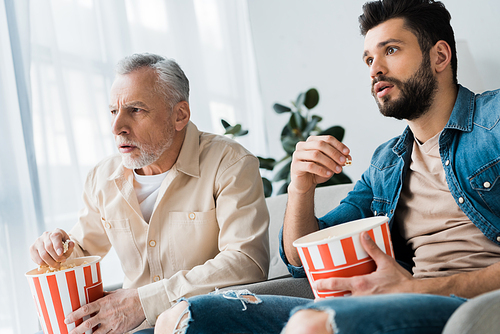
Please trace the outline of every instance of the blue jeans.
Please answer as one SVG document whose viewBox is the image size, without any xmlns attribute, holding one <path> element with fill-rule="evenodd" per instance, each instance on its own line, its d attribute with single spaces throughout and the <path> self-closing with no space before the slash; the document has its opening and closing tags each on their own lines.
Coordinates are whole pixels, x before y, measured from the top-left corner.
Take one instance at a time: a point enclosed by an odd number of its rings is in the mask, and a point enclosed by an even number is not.
<svg viewBox="0 0 500 334">
<path fill-rule="evenodd" d="M 373 333 L 410 334 L 423 333 L 427 334 L 440 333 L 451 315 L 465 300 L 461 298 L 418 294 L 401 294 L 381 295 L 362 297 L 337 297 L 314 302 L 308 299 L 280 296 L 259 295 L 257 302 L 251 303 L 230 292 L 225 293 L 197 296 L 188 299 L 189 309 L 189 321 L 186 328 L 186 333 L 208 334 L 239 333 L 280 333 L 290 316 L 302 309 L 313 309 L 329 311 L 333 315 L 332 324 L 341 333 Z"/>
</svg>

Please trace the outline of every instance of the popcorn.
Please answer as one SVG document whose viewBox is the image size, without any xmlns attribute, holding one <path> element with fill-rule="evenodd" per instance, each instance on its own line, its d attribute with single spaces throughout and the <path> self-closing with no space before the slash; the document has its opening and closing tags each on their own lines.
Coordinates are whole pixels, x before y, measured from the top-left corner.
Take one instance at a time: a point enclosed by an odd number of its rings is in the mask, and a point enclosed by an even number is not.
<svg viewBox="0 0 500 334">
<path fill-rule="evenodd" d="M 345 164 L 345 166 L 350 166 L 352 164 L 352 160 L 347 158 Z"/>
<path fill-rule="evenodd" d="M 66 253 L 68 249 L 69 241 L 70 241 L 68 238 L 67 240 L 63 242 L 63 253 Z"/>
</svg>

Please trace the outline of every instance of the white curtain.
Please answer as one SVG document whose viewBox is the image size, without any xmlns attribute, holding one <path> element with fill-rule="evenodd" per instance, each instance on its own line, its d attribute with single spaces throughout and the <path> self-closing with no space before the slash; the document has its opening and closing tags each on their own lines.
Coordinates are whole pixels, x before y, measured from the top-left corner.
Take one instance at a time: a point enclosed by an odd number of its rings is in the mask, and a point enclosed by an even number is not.
<svg viewBox="0 0 500 334">
<path fill-rule="evenodd" d="M 221 117 L 232 123 L 242 123 L 249 131 L 249 135 L 238 140 L 255 154 L 267 156 L 263 113 L 258 88 L 246 0 L 105 0 L 0 0 L 0 134 L 3 142 L 0 148 L 0 334 L 19 334 L 32 333 L 38 330 L 37 316 L 24 273 L 34 266 L 29 257 L 29 245 L 45 230 L 51 230 L 57 227 L 69 230 L 74 224 L 82 206 L 81 197 L 83 183 L 88 170 L 101 159 L 115 151 L 109 123 L 108 99 L 115 63 L 124 56 L 137 52 L 152 52 L 176 59 L 190 80 L 192 120 L 203 130 L 222 134 Z M 107 285 L 121 282 L 122 276 L 117 258 L 112 254 L 103 261 L 103 283 Z"/>
</svg>

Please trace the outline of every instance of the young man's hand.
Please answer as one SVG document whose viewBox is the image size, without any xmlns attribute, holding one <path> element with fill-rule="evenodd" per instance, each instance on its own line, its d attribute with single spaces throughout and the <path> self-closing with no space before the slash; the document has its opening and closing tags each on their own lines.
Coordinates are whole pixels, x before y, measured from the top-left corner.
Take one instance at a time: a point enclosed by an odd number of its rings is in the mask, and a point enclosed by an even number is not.
<svg viewBox="0 0 500 334">
<path fill-rule="evenodd" d="M 406 270 L 397 263 L 395 259 L 383 252 L 371 238 L 367 232 L 363 232 L 360 237 L 362 246 L 368 254 L 376 262 L 377 270 L 369 274 L 360 276 L 332 278 L 315 281 L 316 289 L 323 290 L 347 290 L 351 291 L 353 296 L 368 295 L 390 293 L 414 292 L 412 284 L 414 280 L 413 276 Z"/>
<path fill-rule="evenodd" d="M 291 182 L 288 190 L 295 191 L 299 193 L 305 193 L 315 188 L 317 184 L 322 183 L 331 178 L 333 174 L 337 174 L 341 172 L 347 161 L 351 160 L 349 148 L 332 136 L 311 136 L 306 141 L 298 143 L 292 159 L 291 170 Z"/>
</svg>

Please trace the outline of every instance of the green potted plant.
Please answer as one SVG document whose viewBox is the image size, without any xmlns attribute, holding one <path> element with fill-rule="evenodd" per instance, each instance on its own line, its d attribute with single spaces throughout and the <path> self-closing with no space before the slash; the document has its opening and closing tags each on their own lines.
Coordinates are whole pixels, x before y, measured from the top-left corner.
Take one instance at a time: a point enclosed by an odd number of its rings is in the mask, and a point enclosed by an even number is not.
<svg viewBox="0 0 500 334">
<path fill-rule="evenodd" d="M 274 111 L 279 114 L 290 114 L 289 119 L 286 125 L 282 129 L 280 138 L 282 146 L 285 152 L 285 156 L 279 160 L 272 158 L 265 158 L 259 157 L 260 168 L 272 171 L 276 168 L 272 180 L 263 177 L 264 190 L 266 197 L 272 196 L 273 188 L 273 183 L 283 183 L 276 194 L 286 193 L 290 180 L 290 169 L 293 155 L 297 142 L 306 140 L 311 135 L 330 135 L 342 142 L 345 131 L 343 127 L 339 126 L 333 126 L 323 130 L 317 124 L 322 121 L 322 117 L 312 114 L 311 111 L 319 102 L 319 93 L 314 87 L 305 92 L 301 92 L 295 100 L 291 102 L 291 107 L 276 102 L 273 107 Z M 220 120 L 226 131 L 225 134 L 235 137 L 246 135 L 249 131 L 243 130 L 241 124 L 232 125 L 224 120 Z M 325 186 L 329 185 L 351 183 L 351 179 L 342 172 L 339 174 L 335 174 L 327 181 L 317 186 Z"/>
</svg>

